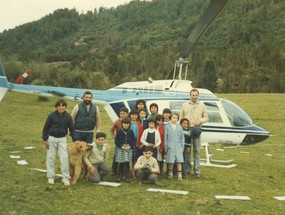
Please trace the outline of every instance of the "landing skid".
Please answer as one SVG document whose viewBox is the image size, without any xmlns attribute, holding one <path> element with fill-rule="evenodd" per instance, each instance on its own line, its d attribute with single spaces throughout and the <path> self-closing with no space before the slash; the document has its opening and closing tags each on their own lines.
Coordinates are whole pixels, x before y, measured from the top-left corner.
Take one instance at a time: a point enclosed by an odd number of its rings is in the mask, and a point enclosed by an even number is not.
<svg viewBox="0 0 285 215">
<path fill-rule="evenodd" d="M 209 153 L 209 144 L 206 142 L 200 144 L 205 147 L 206 159 L 200 159 L 201 162 L 200 163 L 201 166 L 218 167 L 221 168 L 232 168 L 238 165 L 236 164 L 228 164 L 231 163 L 235 160 L 234 159 L 226 160 L 215 160 L 211 158 L 214 155 Z M 216 163 L 224 163 L 222 164 L 214 164 Z"/>
</svg>

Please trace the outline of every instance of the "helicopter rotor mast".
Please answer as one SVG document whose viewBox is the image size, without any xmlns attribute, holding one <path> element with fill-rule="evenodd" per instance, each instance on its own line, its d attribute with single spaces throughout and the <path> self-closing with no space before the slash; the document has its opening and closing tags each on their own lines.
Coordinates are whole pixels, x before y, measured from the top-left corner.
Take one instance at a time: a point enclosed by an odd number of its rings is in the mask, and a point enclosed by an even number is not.
<svg viewBox="0 0 285 215">
<path fill-rule="evenodd" d="M 229 2 L 231 0 L 211 0 L 209 7 L 207 9 L 196 25 L 193 29 L 185 42 L 184 42 L 182 50 L 180 54 L 180 58 L 179 59 L 175 61 L 173 76 L 174 80 L 176 76 L 176 71 L 178 68 L 178 79 L 181 80 L 183 76 L 186 81 L 188 70 L 189 60 L 187 59 L 190 54 L 193 50 L 194 47 L 209 27 Z"/>
</svg>

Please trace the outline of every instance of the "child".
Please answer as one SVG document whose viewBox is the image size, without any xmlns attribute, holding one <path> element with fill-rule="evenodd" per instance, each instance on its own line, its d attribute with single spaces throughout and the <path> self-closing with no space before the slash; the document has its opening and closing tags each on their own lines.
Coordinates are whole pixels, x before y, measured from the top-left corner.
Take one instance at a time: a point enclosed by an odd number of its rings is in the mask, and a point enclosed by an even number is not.
<svg viewBox="0 0 285 215">
<path fill-rule="evenodd" d="M 152 103 L 151 105 L 150 103 L 150 118 L 153 117 L 151 118 L 156 118 L 156 117 L 158 113 L 158 105 L 156 103 Z"/>
<path fill-rule="evenodd" d="M 67 106 L 66 100 L 61 99 L 56 101 L 54 105 L 57 111 L 50 113 L 46 121 L 43 129 L 42 136 L 47 152 L 46 162 L 47 166 L 47 175 L 49 184 L 54 184 L 55 171 L 56 151 L 58 151 L 59 156 L 61 164 L 61 171 L 63 176 L 62 181 L 66 187 L 70 185 L 69 178 L 70 178 L 69 167 L 69 162 L 67 146 L 67 140 L 66 136 L 69 129 L 69 131 L 73 141 L 74 139 L 74 134 L 75 130 L 72 119 L 71 115 L 65 111 Z"/>
<path fill-rule="evenodd" d="M 145 109 L 140 109 L 139 111 L 139 115 L 138 120 L 141 124 L 143 128 L 144 131 L 147 127 L 148 129 L 147 116 L 147 110 Z"/>
<path fill-rule="evenodd" d="M 151 184 L 157 184 L 157 182 L 158 178 L 157 173 L 159 173 L 159 167 L 156 159 L 152 157 L 152 148 L 150 147 L 145 147 L 144 150 L 143 155 L 139 157 L 135 165 L 136 174 L 139 179 L 139 183 L 143 185 L 143 181 L 147 179 L 149 180 Z"/>
<path fill-rule="evenodd" d="M 125 107 L 122 107 L 120 110 L 119 115 L 119 119 L 116 120 L 113 124 L 110 130 L 110 133 L 113 139 L 115 138 L 116 134 L 116 133 L 121 127 L 122 126 L 121 121 L 123 118 L 128 117 L 129 110 Z"/>
<path fill-rule="evenodd" d="M 181 163 L 183 163 L 183 155 L 184 143 L 185 143 L 183 131 L 182 127 L 177 123 L 179 119 L 179 115 L 177 113 L 173 113 L 171 118 L 171 122 L 165 126 L 165 132 L 164 136 L 165 144 L 165 152 L 167 153 L 166 157 L 166 161 L 168 165 L 168 178 L 171 179 L 173 178 L 173 165 L 176 160 L 178 180 L 182 180 L 182 167 Z"/>
<path fill-rule="evenodd" d="M 132 176 L 135 180 L 136 178 L 134 167 L 135 163 L 137 160 L 142 154 L 141 149 L 142 145 L 140 140 L 141 138 L 142 132 L 143 134 L 143 129 L 141 124 L 138 120 L 138 110 L 134 109 L 130 111 L 129 115 L 131 122 L 131 124 L 130 129 L 134 132 L 135 140 L 135 144 L 133 152 L 132 163 Z"/>
<path fill-rule="evenodd" d="M 160 135 L 157 129 L 156 128 L 156 120 L 153 118 L 147 119 L 148 127 L 147 129 L 143 131 L 143 133 L 141 137 L 141 143 L 146 147 L 148 147 L 152 148 L 152 153 L 154 158 L 157 159 L 157 148 L 161 143 Z"/>
<path fill-rule="evenodd" d="M 104 181 L 105 176 L 109 174 L 111 172 L 111 168 L 107 165 L 108 154 L 109 150 L 107 144 L 104 143 L 104 142 L 106 138 L 106 134 L 103 132 L 98 132 L 96 135 L 96 143 L 92 143 L 93 148 L 84 155 L 84 160 L 89 170 L 91 182 L 95 183 L 99 183 L 100 181 Z"/>
<path fill-rule="evenodd" d="M 142 99 L 138 99 L 136 102 L 135 109 L 137 110 L 146 109 L 146 102 Z"/>
<path fill-rule="evenodd" d="M 122 125 L 121 120 L 126 117 L 128 116 L 128 112 L 129 112 L 127 108 L 126 107 L 122 107 L 120 110 L 120 114 L 119 112 L 120 118 L 115 121 L 112 126 L 110 130 L 110 133 L 113 139 L 115 139 L 116 133 L 121 127 Z M 115 145 L 115 147 L 113 159 L 112 166 L 112 175 L 116 175 L 118 171 L 118 163 L 115 162 L 115 156 L 117 148 Z"/>
<path fill-rule="evenodd" d="M 166 125 L 170 122 L 171 116 L 171 110 L 169 108 L 165 108 L 164 110 L 163 108 L 163 115 L 162 113 L 164 120 L 164 125 Z"/>
<path fill-rule="evenodd" d="M 126 182 L 130 182 L 129 175 L 129 170 L 130 168 L 129 163 L 132 159 L 133 154 L 133 150 L 135 146 L 135 138 L 134 133 L 130 128 L 131 121 L 130 121 L 129 117 L 126 117 L 121 120 L 122 124 L 122 128 L 118 130 L 118 131 L 115 138 L 115 143 L 118 148 L 116 151 L 115 161 L 120 164 L 119 165 L 119 175 L 116 181 L 119 182 L 124 178 Z"/>
<path fill-rule="evenodd" d="M 157 125 L 157 129 L 160 135 L 161 140 L 161 144 L 158 147 L 158 151 L 157 160 L 159 164 L 160 174 L 164 173 L 163 172 L 164 158 L 164 134 L 165 130 L 163 120 L 163 116 L 160 114 L 159 113 L 156 117 Z"/>
<path fill-rule="evenodd" d="M 191 140 L 190 136 L 189 121 L 187 118 L 182 118 L 180 121 L 180 125 L 182 126 L 184 135 L 185 142 L 184 146 L 183 157 L 184 161 L 182 165 L 182 175 L 185 176 L 189 174 L 190 174 L 191 170 L 191 163 L 190 159 L 191 149 Z"/>
</svg>

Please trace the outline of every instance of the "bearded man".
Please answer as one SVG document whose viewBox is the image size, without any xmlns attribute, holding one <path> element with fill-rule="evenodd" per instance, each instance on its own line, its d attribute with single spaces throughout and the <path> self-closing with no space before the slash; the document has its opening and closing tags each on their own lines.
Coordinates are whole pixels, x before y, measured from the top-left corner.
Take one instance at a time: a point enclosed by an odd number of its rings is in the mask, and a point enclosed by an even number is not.
<svg viewBox="0 0 285 215">
<path fill-rule="evenodd" d="M 75 132 L 74 137 L 75 141 L 83 141 L 88 143 L 92 143 L 93 142 L 94 132 L 95 128 L 97 133 L 98 132 L 99 132 L 101 128 L 101 121 L 99 109 L 96 105 L 92 103 L 92 94 L 90 91 L 86 91 L 83 95 L 83 102 L 79 104 L 76 105 L 73 109 L 71 114 L 73 121 L 75 129 Z"/>
</svg>

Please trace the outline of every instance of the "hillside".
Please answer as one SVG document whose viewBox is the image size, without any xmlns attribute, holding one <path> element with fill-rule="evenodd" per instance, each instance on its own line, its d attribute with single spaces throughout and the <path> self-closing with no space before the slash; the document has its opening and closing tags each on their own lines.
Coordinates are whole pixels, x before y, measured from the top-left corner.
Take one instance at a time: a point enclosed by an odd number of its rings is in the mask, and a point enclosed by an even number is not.
<svg viewBox="0 0 285 215">
<path fill-rule="evenodd" d="M 211 1 L 189 0 L 155 0 L 148 2 L 135 0 L 126 5 L 109 9 L 103 8 L 80 15 L 76 10 L 61 9 L 54 12 L 37 21 L 25 24 L 0 34 L 0 55 L 4 64 L 9 80 L 14 80 L 22 73 L 25 68 L 30 68 L 33 72 L 32 76 L 27 79 L 27 83 L 45 84 L 58 86 L 79 87 L 86 87 L 100 89 L 105 89 L 126 81 L 145 80 L 150 76 L 154 79 L 164 79 L 172 69 L 175 61 L 178 57 L 183 43 Z M 194 86 L 205 87 L 217 92 L 285 92 L 285 13 L 285 1 L 277 0 L 231 1 L 197 45 L 189 57 L 191 62 L 189 79 L 193 80 Z"/>
</svg>

